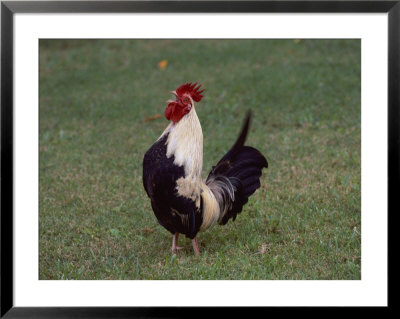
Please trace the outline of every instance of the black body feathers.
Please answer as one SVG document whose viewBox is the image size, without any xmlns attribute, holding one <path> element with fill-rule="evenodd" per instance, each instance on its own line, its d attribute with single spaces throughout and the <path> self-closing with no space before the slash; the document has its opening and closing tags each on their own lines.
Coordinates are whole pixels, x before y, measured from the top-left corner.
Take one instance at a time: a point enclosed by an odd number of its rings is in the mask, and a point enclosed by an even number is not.
<svg viewBox="0 0 400 319">
<path fill-rule="evenodd" d="M 168 133 L 161 138 L 146 152 L 143 162 L 143 184 L 147 194 L 150 197 L 153 210 L 160 224 L 173 234 L 177 232 L 185 234 L 188 238 L 194 238 L 198 231 L 202 223 L 201 208 L 196 207 L 195 202 L 192 200 L 178 195 L 176 189 L 176 181 L 185 175 L 183 166 L 178 166 L 174 164 L 174 156 L 167 158 L 167 145 Z"/>
</svg>

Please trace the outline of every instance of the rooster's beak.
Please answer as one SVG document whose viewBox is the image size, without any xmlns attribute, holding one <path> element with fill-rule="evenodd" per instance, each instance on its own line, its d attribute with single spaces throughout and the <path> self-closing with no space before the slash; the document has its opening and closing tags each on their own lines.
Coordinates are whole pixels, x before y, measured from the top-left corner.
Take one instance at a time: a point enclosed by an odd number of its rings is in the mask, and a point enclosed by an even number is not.
<svg viewBox="0 0 400 319">
<path fill-rule="evenodd" d="M 177 91 L 171 91 L 169 92 L 177 97 L 178 96 L 176 92 Z"/>
</svg>

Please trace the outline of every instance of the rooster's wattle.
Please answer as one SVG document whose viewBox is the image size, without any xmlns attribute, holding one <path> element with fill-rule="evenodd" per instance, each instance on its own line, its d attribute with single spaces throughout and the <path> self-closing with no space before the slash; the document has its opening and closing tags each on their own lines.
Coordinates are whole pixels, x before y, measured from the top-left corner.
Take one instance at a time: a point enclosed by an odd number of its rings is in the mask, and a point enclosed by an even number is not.
<svg viewBox="0 0 400 319">
<path fill-rule="evenodd" d="M 263 168 L 268 166 L 267 160 L 259 151 L 254 148 L 244 145 L 250 122 L 250 112 L 246 118 L 241 133 L 233 146 L 212 169 L 207 178 L 203 180 L 201 176 L 203 160 L 203 138 L 202 129 L 194 107 L 194 102 L 200 102 L 204 90 L 200 91 L 200 85 L 187 83 L 172 92 L 176 100 L 170 100 L 165 111 L 165 116 L 171 122 L 158 139 L 145 154 L 143 162 L 143 183 L 147 194 L 150 198 L 152 207 L 159 223 L 173 234 L 172 250 L 174 254 L 178 248 L 177 242 L 180 232 L 192 240 L 195 253 L 199 254 L 196 236 L 199 231 L 205 230 L 216 224 L 225 225 L 231 217 L 234 220 L 255 190 L 260 187 L 260 178 Z"/>
</svg>

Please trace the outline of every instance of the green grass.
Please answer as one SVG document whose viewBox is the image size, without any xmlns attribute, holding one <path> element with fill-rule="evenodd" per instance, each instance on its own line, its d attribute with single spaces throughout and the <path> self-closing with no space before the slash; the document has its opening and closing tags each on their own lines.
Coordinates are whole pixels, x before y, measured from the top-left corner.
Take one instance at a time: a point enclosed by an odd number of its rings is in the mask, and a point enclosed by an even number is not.
<svg viewBox="0 0 400 319">
<path fill-rule="evenodd" d="M 40 40 L 40 219 L 39 279 L 361 279 L 361 169 L 360 40 L 74 40 Z M 267 157 L 269 164 L 262 177 L 262 187 L 253 195 L 236 220 L 222 227 L 217 226 L 198 235 L 201 257 L 194 256 L 190 240 L 181 235 L 180 244 L 185 248 L 173 257 L 170 252 L 172 235 L 158 224 L 142 185 L 142 161 L 144 154 L 168 124 L 164 117 L 149 121 L 143 120 L 158 113 L 163 114 L 170 91 L 186 81 L 199 81 L 206 90 L 204 99 L 196 108 L 204 133 L 204 177 L 236 139 L 247 109 L 252 109 L 254 116 L 247 144 L 256 147 Z M 161 71 L 156 64 L 163 59 L 168 60 L 168 66 Z"/>
</svg>

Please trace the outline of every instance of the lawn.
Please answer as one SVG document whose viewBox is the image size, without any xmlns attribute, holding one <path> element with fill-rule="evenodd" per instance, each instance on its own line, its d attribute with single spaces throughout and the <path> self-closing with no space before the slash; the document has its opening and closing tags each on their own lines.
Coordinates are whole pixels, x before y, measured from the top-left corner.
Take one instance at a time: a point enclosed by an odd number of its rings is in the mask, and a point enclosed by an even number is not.
<svg viewBox="0 0 400 319">
<path fill-rule="evenodd" d="M 40 228 L 39 273 L 40 279 L 349 279 L 361 279 L 361 42 L 357 40 L 289 40 L 40 40 L 39 224 Z M 206 89 L 204 98 L 196 107 L 204 135 L 204 177 L 235 141 L 246 112 L 250 108 L 254 115 L 247 143 L 259 149 L 268 159 L 269 167 L 263 171 L 260 189 L 253 195 L 236 221 L 197 234 L 201 256 L 194 256 L 190 240 L 180 236 L 180 244 L 185 247 L 176 255 L 170 255 L 172 235 L 158 224 L 142 185 L 142 162 L 144 154 L 169 123 L 163 115 L 171 90 L 188 81 L 198 81 Z"/>
</svg>

